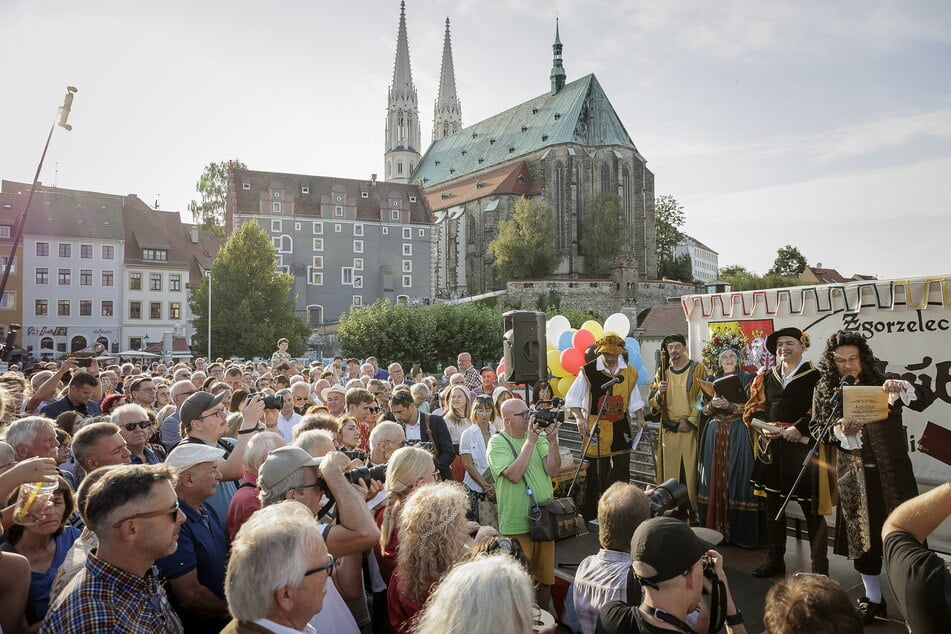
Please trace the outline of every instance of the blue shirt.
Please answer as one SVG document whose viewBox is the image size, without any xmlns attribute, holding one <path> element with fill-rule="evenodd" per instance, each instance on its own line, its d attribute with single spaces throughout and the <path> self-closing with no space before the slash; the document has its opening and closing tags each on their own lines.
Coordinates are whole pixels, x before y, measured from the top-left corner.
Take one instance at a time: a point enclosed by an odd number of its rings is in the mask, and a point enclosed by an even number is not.
<svg viewBox="0 0 951 634">
<path fill-rule="evenodd" d="M 52 584 L 58 570 L 64 561 L 69 550 L 80 534 L 80 530 L 71 526 L 67 526 L 61 535 L 55 538 L 56 549 L 50 565 L 46 572 L 39 572 L 31 571 L 30 595 L 32 602 L 26 610 L 31 623 L 42 620 L 45 616 L 49 607 Z M 4 543 L 4 550 L 16 552 L 16 548 Z"/>
<path fill-rule="evenodd" d="M 226 531 L 226 523 L 227 513 L 231 500 L 238 489 L 235 481 L 227 481 L 221 480 L 218 485 L 215 492 L 212 496 L 205 500 L 204 506 L 211 507 L 215 510 L 221 529 Z M 217 445 L 214 445 L 193 437 L 188 437 L 181 442 L 199 443 L 211 446 L 217 446 L 227 451 L 222 459 L 226 459 L 230 454 L 227 447 L 234 446 L 237 440 L 225 437 L 221 439 Z"/>
<path fill-rule="evenodd" d="M 147 445 L 144 448 L 143 452 L 146 458 L 146 464 L 152 465 L 153 464 L 158 464 L 162 461 L 154 451 Z M 143 464 L 142 462 L 136 454 L 132 453 L 130 459 L 132 464 Z"/>
<path fill-rule="evenodd" d="M 69 401 L 68 396 L 63 397 L 48 403 L 41 408 L 40 413 L 43 416 L 54 419 L 63 413 L 70 411 L 75 411 L 79 413 L 84 417 L 100 416 L 101 411 L 97 402 L 92 400 L 86 401 L 84 404 L 76 405 Z"/>
</svg>

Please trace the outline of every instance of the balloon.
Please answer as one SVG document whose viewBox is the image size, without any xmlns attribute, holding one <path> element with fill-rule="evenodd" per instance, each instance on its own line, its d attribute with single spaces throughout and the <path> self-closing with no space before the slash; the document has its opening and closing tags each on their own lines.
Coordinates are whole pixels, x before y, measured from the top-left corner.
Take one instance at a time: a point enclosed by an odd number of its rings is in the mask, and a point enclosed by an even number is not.
<svg viewBox="0 0 951 634">
<path fill-rule="evenodd" d="M 504 358 L 498 365 L 496 372 L 497 375 L 502 374 L 506 371 L 505 370 Z"/>
<path fill-rule="evenodd" d="M 553 378 L 549 380 L 552 391 L 552 396 L 559 396 L 558 389 L 559 383 L 560 385 L 561 379 L 559 378 Z"/>
<path fill-rule="evenodd" d="M 638 380 L 637 382 L 638 386 L 642 386 L 648 383 L 652 379 L 648 374 L 646 369 L 642 366 L 642 367 L 638 368 Z"/>
<path fill-rule="evenodd" d="M 595 340 L 599 339 L 603 336 L 604 332 L 602 327 L 597 321 L 593 320 L 587 320 L 582 324 L 580 329 L 589 331 L 593 335 Z"/>
<path fill-rule="evenodd" d="M 638 341 L 632 337 L 626 337 L 625 340 L 626 347 L 629 352 L 640 351 L 640 345 Z"/>
<path fill-rule="evenodd" d="M 614 313 L 605 320 L 603 327 L 603 332 L 613 332 L 623 338 L 626 338 L 630 332 L 631 326 L 629 318 L 622 313 Z"/>
<path fill-rule="evenodd" d="M 573 375 L 577 374 L 584 362 L 584 356 L 582 352 L 574 348 L 569 348 L 563 351 L 562 351 L 560 360 L 562 366 L 569 374 Z"/>
<path fill-rule="evenodd" d="M 562 353 L 558 350 L 550 350 L 547 354 L 548 367 L 551 374 L 560 377 L 568 374 L 564 369 L 561 364 L 560 358 Z"/>
<path fill-rule="evenodd" d="M 628 363 L 631 367 L 638 368 L 643 366 L 643 360 L 640 351 L 629 351 L 629 358 Z"/>
<path fill-rule="evenodd" d="M 572 347 L 572 340 L 573 336 L 576 331 L 570 328 L 564 331 L 560 336 L 558 342 L 558 346 L 559 350 L 565 350 Z"/>
<path fill-rule="evenodd" d="M 573 383 L 574 379 L 570 376 L 559 379 L 557 385 L 552 384 L 553 396 L 564 398 Z"/>
<path fill-rule="evenodd" d="M 555 346 L 549 343 L 546 343 L 546 351 L 552 351 L 557 350 L 559 349 Z"/>
<path fill-rule="evenodd" d="M 572 335 L 572 347 L 580 351 L 584 351 L 586 348 L 595 343 L 595 336 L 588 330 L 580 329 Z"/>
<path fill-rule="evenodd" d="M 567 318 L 562 315 L 557 315 L 550 320 L 549 320 L 546 326 L 546 338 L 549 344 L 557 347 L 561 334 L 570 328 L 570 324 Z"/>
<path fill-rule="evenodd" d="M 585 362 L 589 363 L 594 360 L 597 356 L 596 349 L 598 344 L 592 344 L 585 349 L 584 354 Z"/>
</svg>

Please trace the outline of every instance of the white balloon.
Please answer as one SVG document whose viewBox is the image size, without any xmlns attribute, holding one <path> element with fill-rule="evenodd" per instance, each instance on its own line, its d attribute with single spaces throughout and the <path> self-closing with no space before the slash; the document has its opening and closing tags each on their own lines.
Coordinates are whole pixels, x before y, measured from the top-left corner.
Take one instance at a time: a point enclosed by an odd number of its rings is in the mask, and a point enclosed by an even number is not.
<svg viewBox="0 0 951 634">
<path fill-rule="evenodd" d="M 570 323 L 566 317 L 562 315 L 556 315 L 547 323 L 546 338 L 547 342 L 556 348 L 558 347 L 558 341 L 562 333 L 571 328 Z"/>
<path fill-rule="evenodd" d="M 613 332 L 622 338 L 628 337 L 631 327 L 630 319 L 622 313 L 614 313 L 605 320 L 603 327 L 604 333 Z"/>
</svg>

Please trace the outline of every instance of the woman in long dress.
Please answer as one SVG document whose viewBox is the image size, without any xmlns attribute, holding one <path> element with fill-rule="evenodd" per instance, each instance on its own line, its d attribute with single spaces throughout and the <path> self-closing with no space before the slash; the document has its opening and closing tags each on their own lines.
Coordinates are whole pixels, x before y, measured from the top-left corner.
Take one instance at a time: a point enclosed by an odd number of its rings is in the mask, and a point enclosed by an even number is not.
<svg viewBox="0 0 951 634">
<path fill-rule="evenodd" d="M 727 542 L 746 547 L 762 546 L 765 527 L 763 506 L 754 496 L 750 480 L 754 462 L 754 458 L 750 433 L 742 418 L 745 402 L 733 402 L 716 395 L 704 405 L 703 411 L 706 416 L 706 422 L 701 433 L 700 469 L 698 500 L 700 525 L 720 531 Z M 741 371 L 739 352 L 731 348 L 724 348 L 717 357 L 719 368 L 716 374 L 707 378 L 711 381 L 734 374 L 739 377 L 744 395 L 755 375 Z"/>
</svg>

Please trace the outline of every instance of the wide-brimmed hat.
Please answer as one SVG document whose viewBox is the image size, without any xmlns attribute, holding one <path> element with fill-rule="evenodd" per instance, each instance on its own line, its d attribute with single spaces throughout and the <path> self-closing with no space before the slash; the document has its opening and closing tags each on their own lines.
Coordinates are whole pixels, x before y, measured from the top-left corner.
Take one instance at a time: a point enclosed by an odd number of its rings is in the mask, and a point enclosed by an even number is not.
<svg viewBox="0 0 951 634">
<path fill-rule="evenodd" d="M 767 349 L 771 354 L 775 355 L 778 338 L 783 337 L 790 337 L 795 339 L 798 341 L 803 342 L 803 333 L 800 329 L 793 327 L 787 327 L 773 332 L 767 337 L 765 345 Z"/>
</svg>

